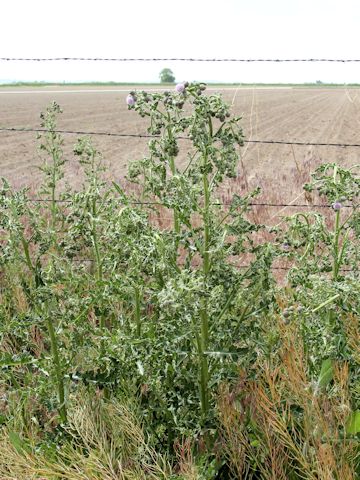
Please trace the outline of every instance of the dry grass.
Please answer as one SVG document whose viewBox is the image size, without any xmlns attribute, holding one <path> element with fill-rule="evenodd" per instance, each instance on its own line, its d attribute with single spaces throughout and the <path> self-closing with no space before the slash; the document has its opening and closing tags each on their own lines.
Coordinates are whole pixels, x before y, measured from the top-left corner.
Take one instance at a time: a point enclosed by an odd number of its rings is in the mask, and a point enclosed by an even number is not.
<svg viewBox="0 0 360 480">
<path fill-rule="evenodd" d="M 67 439 L 65 443 L 52 453 L 36 450 L 37 439 L 34 433 L 25 440 L 14 441 L 9 427 L 1 431 L 0 442 L 2 455 L 0 461 L 0 478 L 4 480 L 60 479 L 73 480 L 124 480 L 165 479 L 169 477 L 171 471 L 167 460 L 149 447 L 136 414 L 132 408 L 115 400 L 105 403 L 97 397 L 91 399 L 82 391 L 73 400 L 72 406 L 69 411 L 69 424 L 67 428 Z"/>
<path fill-rule="evenodd" d="M 356 476 L 355 469 L 356 459 L 359 453 L 358 444 L 350 438 L 344 436 L 345 425 L 351 411 L 348 382 L 349 378 L 348 366 L 345 362 L 336 364 L 334 370 L 334 383 L 329 394 L 320 388 L 309 376 L 307 362 L 301 338 L 296 325 L 285 325 L 279 322 L 278 328 L 282 345 L 278 353 L 270 360 L 255 367 L 257 374 L 257 380 L 249 380 L 244 374 L 235 391 L 223 390 L 219 407 L 224 434 L 223 444 L 237 477 L 245 479 L 258 478 L 266 480 L 286 480 L 290 478 L 312 480 L 355 480 Z"/>
</svg>

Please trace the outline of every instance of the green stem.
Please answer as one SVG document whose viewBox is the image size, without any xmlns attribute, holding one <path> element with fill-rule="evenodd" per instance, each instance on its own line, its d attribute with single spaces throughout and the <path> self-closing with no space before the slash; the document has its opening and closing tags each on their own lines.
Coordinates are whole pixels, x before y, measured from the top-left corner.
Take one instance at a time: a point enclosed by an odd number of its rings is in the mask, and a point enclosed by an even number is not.
<svg viewBox="0 0 360 480">
<path fill-rule="evenodd" d="M 24 252 L 27 266 L 32 273 L 35 273 L 35 269 L 32 263 L 30 255 L 29 244 L 25 238 L 22 232 L 20 232 L 20 238 Z"/>
<path fill-rule="evenodd" d="M 345 253 L 346 251 L 347 244 L 348 242 L 349 230 L 347 230 L 344 236 L 343 240 L 342 247 L 340 250 L 338 257 L 338 271 L 340 271 L 341 266 L 343 262 Z"/>
<path fill-rule="evenodd" d="M 174 248 L 174 256 L 173 258 L 174 264 L 177 268 L 177 262 L 179 242 L 180 228 L 180 224 L 178 212 L 175 207 L 173 209 L 173 213 L 174 231 L 177 237 L 175 241 Z M 170 155 L 169 158 L 169 164 L 172 175 L 176 175 L 176 168 L 174 156 Z M 171 127 L 171 119 L 169 113 L 167 116 L 168 123 L 167 130 L 167 134 L 170 141 L 173 139 L 173 133 Z"/>
<path fill-rule="evenodd" d="M 340 211 L 338 210 L 336 211 L 335 224 L 334 234 L 333 255 L 333 281 L 337 281 L 339 270 L 340 265 L 339 258 L 339 247 L 340 225 Z"/>
<path fill-rule="evenodd" d="M 50 145 L 52 161 L 51 182 L 51 227 L 53 239 L 54 246 L 56 246 L 55 236 L 56 220 L 57 213 L 56 196 L 56 177 L 57 171 L 59 167 L 59 159 L 58 155 L 57 150 L 54 145 Z"/>
<path fill-rule="evenodd" d="M 180 234 L 180 226 L 177 209 L 173 209 L 174 227 L 175 232 L 177 235 Z M 168 119 L 167 133 L 169 141 L 173 141 L 173 133 L 171 127 L 171 119 L 169 113 L 168 116 L 167 121 Z M 170 155 L 172 156 L 169 156 L 169 164 L 171 172 L 173 176 L 176 175 L 176 169 L 174 156 Z"/>
<path fill-rule="evenodd" d="M 92 201 L 92 223 L 91 227 L 92 233 L 92 238 L 93 244 L 96 263 L 96 280 L 98 285 L 102 283 L 103 278 L 102 261 L 99 248 L 97 231 L 96 224 L 97 213 L 96 200 L 95 196 Z M 105 316 L 100 308 L 99 321 L 99 325 L 103 336 L 105 326 Z M 102 356 L 105 350 L 105 344 L 103 338 L 100 343 L 100 350 Z"/>
<path fill-rule="evenodd" d="M 208 351 L 209 341 L 209 327 L 208 304 L 207 298 L 205 296 L 201 301 L 200 317 L 201 323 L 201 337 L 198 343 L 198 350 L 200 362 L 200 386 L 201 410 L 204 417 L 207 415 L 209 408 L 209 392 L 208 388 L 209 378 L 209 371 L 208 360 L 205 352 Z M 204 291 L 207 287 L 207 281 L 210 270 L 210 255 L 209 251 L 210 243 L 210 229 L 209 220 L 210 194 L 207 170 L 207 164 L 208 160 L 207 151 L 204 151 L 203 164 L 204 169 L 203 178 L 204 200 L 204 205 L 202 218 L 204 230 L 204 237 L 202 257 L 203 257 L 203 265 Z"/>
<path fill-rule="evenodd" d="M 324 307 L 331 303 L 339 297 L 340 297 L 340 294 L 336 294 L 327 300 L 311 311 L 311 313 L 314 313 L 318 311 Z"/>
<path fill-rule="evenodd" d="M 65 401 L 65 396 L 64 379 L 61 367 L 59 356 L 58 344 L 56 335 L 54 327 L 52 321 L 48 315 L 46 320 L 51 343 L 51 347 L 54 365 L 57 383 L 58 395 L 59 405 L 58 412 L 62 422 L 65 423 L 67 420 L 67 413 Z"/>
<path fill-rule="evenodd" d="M 96 222 L 97 215 L 96 200 L 97 199 L 93 198 L 92 205 L 92 238 L 93 244 L 96 263 L 97 273 L 97 282 L 101 282 L 103 278 L 102 263 L 98 241 Z"/>
<path fill-rule="evenodd" d="M 51 192 L 51 228 L 54 235 L 56 224 L 56 218 L 57 208 L 55 198 L 55 181 L 56 183 L 55 176 L 55 172 L 53 171 L 52 185 Z"/>
<path fill-rule="evenodd" d="M 339 265 L 338 250 L 339 252 L 339 237 L 341 228 L 340 227 L 340 210 L 337 210 L 336 212 L 334 232 L 333 253 L 333 280 L 336 281 L 338 277 Z M 337 165 L 335 165 L 333 175 L 333 180 L 336 185 L 337 182 L 337 173 L 338 169 Z"/>
<path fill-rule="evenodd" d="M 210 194 L 208 178 L 206 171 L 203 175 L 204 204 L 203 214 L 204 236 L 203 262 L 203 270 L 205 278 L 206 278 L 209 272 L 210 268 L 210 255 L 209 251 L 210 239 L 209 211 L 210 205 Z M 206 170 L 207 155 L 204 155 L 204 167 Z"/>
<path fill-rule="evenodd" d="M 181 234 L 180 233 L 180 224 L 177 210 L 174 207 L 173 211 L 174 225 L 174 230 L 177 235 Z M 176 170 L 174 157 L 171 157 L 169 158 L 170 168 L 173 176 L 174 175 L 176 174 Z"/>
<path fill-rule="evenodd" d="M 101 282 L 103 278 L 102 266 L 102 262 L 99 249 L 97 236 L 96 227 L 97 226 L 93 227 L 93 239 L 94 251 L 96 260 L 97 276 L 97 282 Z"/>
<path fill-rule="evenodd" d="M 140 295 L 140 291 L 138 287 L 135 287 L 135 317 L 136 325 L 137 337 L 141 337 L 141 308 Z"/>
<path fill-rule="evenodd" d="M 209 409 L 209 402 L 208 387 L 209 375 L 208 362 L 207 357 L 205 353 L 207 351 L 205 347 L 201 331 L 201 335 L 197 334 L 196 336 L 198 353 L 199 360 L 200 378 L 200 383 L 199 387 L 200 393 L 200 398 L 201 412 L 204 417 L 206 416 Z"/>
</svg>

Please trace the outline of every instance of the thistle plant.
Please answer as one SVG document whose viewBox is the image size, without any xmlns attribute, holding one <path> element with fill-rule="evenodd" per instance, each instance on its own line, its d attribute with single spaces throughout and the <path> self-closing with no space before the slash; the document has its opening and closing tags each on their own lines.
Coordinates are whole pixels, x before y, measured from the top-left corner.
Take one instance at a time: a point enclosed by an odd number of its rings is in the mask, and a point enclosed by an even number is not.
<svg viewBox="0 0 360 480">
<path fill-rule="evenodd" d="M 299 441 L 299 459 L 309 454 L 314 470 L 325 444 L 312 427 L 316 417 L 324 428 L 330 400 L 346 394 L 333 403 L 345 426 L 333 423 L 326 442 L 354 440 L 359 431 L 359 350 L 358 345 L 360 241 L 359 178 L 357 171 L 328 163 L 318 168 L 305 188 L 310 198 L 314 193 L 325 197 L 327 208 L 319 212 L 302 211 L 284 219 L 276 228 L 269 230 L 277 236 L 276 242 L 263 240 L 264 226 L 250 222 L 250 205 L 261 190 L 233 195 L 224 204 L 220 199 L 221 190 L 228 180 L 240 174 L 238 160 L 243 138 L 239 117 L 234 116 L 220 95 L 207 95 L 205 84 L 182 82 L 166 93 L 130 92 L 125 101 L 130 111 L 148 119 L 150 139 L 147 156 L 130 164 L 128 178 L 137 185 L 132 193 L 126 193 L 119 182 L 105 182 L 102 156 L 89 138 L 79 138 L 73 151 L 83 170 L 83 183 L 76 192 L 68 187 L 63 194 L 64 162 L 62 138 L 56 133 L 56 117 L 62 110 L 54 103 L 42 116 L 44 131 L 41 148 L 49 157 L 41 168 L 44 175 L 40 203 L 32 202 L 27 188 L 16 192 L 5 179 L 0 188 L 0 363 L 1 373 L 0 422 L 6 424 L 7 447 L 15 447 L 18 459 L 23 452 L 58 459 L 62 452 L 78 452 L 83 462 L 73 475 L 88 474 L 89 443 L 94 439 L 92 427 L 80 436 L 91 406 L 97 404 L 94 420 L 104 436 L 99 453 L 116 477 L 122 451 L 116 431 L 109 428 L 111 405 L 123 400 L 137 407 L 148 446 L 177 462 L 181 444 L 186 457 L 192 456 L 200 474 L 213 478 L 230 465 L 220 449 L 220 417 L 234 434 L 238 427 L 246 449 L 253 461 L 238 456 L 246 472 L 261 466 L 266 473 L 269 459 L 279 459 L 278 465 L 292 463 L 284 478 L 299 472 L 298 457 L 277 454 L 284 438 Z M 277 393 L 275 424 L 281 419 L 280 438 L 268 430 L 267 416 L 247 399 L 264 400 Z M 276 282 L 272 270 L 273 260 L 291 262 L 285 284 Z M 71 403 L 77 397 L 82 414 L 79 434 L 73 435 L 74 416 Z M 216 401 L 219 389 L 230 392 L 228 410 Z M 314 455 L 304 428 L 310 427 L 319 450 Z M 140 456 L 139 476 L 144 470 L 146 451 L 135 441 Z M 85 391 L 90 403 L 84 410 L 80 405 Z M 241 424 L 228 424 L 228 418 L 240 418 Z M 239 371 L 246 371 L 246 380 L 239 379 Z M 324 415 L 315 416 L 324 405 Z M 233 443 L 236 455 L 240 443 Z M 133 468 L 125 454 L 126 465 Z"/>
<path fill-rule="evenodd" d="M 332 278 L 334 282 L 341 280 L 341 269 L 346 269 L 356 272 L 359 264 L 359 218 L 360 180 L 356 166 L 351 169 L 346 169 L 334 164 L 324 164 L 317 168 L 312 175 L 311 182 L 304 186 L 304 191 L 317 193 L 320 197 L 324 197 L 330 211 L 330 224 L 325 216 L 318 213 L 298 213 L 285 219 L 288 229 L 281 238 L 280 243 L 288 245 L 285 254 L 288 258 L 299 259 L 298 264 L 291 274 L 291 278 L 298 276 L 300 283 L 304 280 L 300 278 L 307 271 L 307 275 L 319 272 L 332 272 Z"/>
<path fill-rule="evenodd" d="M 50 201 L 51 209 L 50 207 L 51 217 L 50 225 L 55 244 L 55 227 L 57 220 L 58 209 L 57 204 L 58 183 L 64 176 L 64 172 L 63 167 L 66 161 L 64 157 L 62 148 L 63 140 L 59 133 L 55 132 L 56 128 L 57 116 L 63 112 L 60 107 L 55 101 L 40 115 L 41 121 L 41 127 L 45 129 L 46 133 L 37 135 L 41 142 L 40 151 L 46 153 L 45 160 L 40 168 L 44 175 L 44 181 L 40 193 L 46 196 Z"/>
<path fill-rule="evenodd" d="M 205 420 L 210 408 L 209 385 L 211 381 L 209 369 L 209 352 L 213 343 L 210 333 L 217 329 L 216 318 L 225 314 L 237 292 L 237 288 L 216 313 L 210 304 L 211 292 L 216 290 L 222 263 L 233 253 L 240 253 L 244 247 L 244 243 L 258 227 L 250 224 L 243 216 L 251 199 L 258 191 L 244 199 L 235 195 L 228 212 L 224 212 L 217 198 L 217 190 L 225 179 L 235 177 L 239 155 L 239 149 L 243 144 L 243 135 L 239 117 L 232 116 L 228 106 L 219 95 L 205 95 L 206 85 L 185 82 L 176 86 L 174 92 L 155 93 L 131 92 L 127 99 L 128 109 L 133 109 L 143 117 L 150 117 L 148 132 L 156 137 L 149 142 L 149 156 L 131 164 L 129 170 L 129 179 L 142 185 L 143 198 L 158 202 L 173 212 L 173 264 L 175 276 L 193 270 L 196 261 L 200 259 L 200 266 L 195 268 L 197 299 L 191 312 L 198 362 L 200 400 L 202 415 Z M 190 142 L 185 165 L 180 165 L 177 158 L 181 149 L 179 143 L 184 136 Z M 231 234 L 236 238 L 233 242 L 226 241 Z M 182 260 L 185 269 L 180 268 Z M 194 222 L 196 215 L 199 220 Z"/>
<path fill-rule="evenodd" d="M 102 214 L 106 208 L 106 204 L 107 196 L 103 194 L 104 183 L 101 179 L 101 174 L 104 170 L 101 160 L 101 155 L 92 144 L 89 138 L 84 137 L 79 139 L 74 148 L 74 154 L 79 157 L 81 166 L 83 166 L 86 179 L 86 188 L 82 196 L 81 201 L 85 208 L 85 216 L 88 223 L 88 231 L 93 251 L 93 259 L 95 268 L 96 290 L 103 290 L 103 261 L 98 232 Z M 100 302 L 96 304 L 99 320 L 99 324 L 102 336 L 105 336 L 105 317 L 102 302 L 102 296 L 100 293 L 99 298 Z M 104 341 L 101 339 L 101 355 L 104 355 Z"/>
<path fill-rule="evenodd" d="M 19 192 L 14 191 L 4 179 L 1 193 L 0 206 L 1 227 L 3 230 L 2 249 L 5 254 L 3 266 L 9 264 L 18 268 L 13 279 L 14 284 L 19 281 L 28 303 L 32 310 L 40 329 L 44 325 L 47 331 L 52 356 L 51 377 L 57 391 L 59 416 L 62 422 L 66 422 L 65 388 L 59 344 L 54 315 L 56 299 L 51 289 L 53 284 L 57 282 L 57 274 L 54 262 L 54 251 L 57 247 L 56 242 L 56 230 L 61 216 L 57 206 L 56 194 L 58 182 L 63 176 L 62 140 L 54 131 L 56 127 L 55 119 L 61 109 L 54 103 L 41 117 L 43 121 L 42 126 L 48 130 L 40 147 L 50 155 L 51 163 L 46 163 L 40 168 L 45 178 L 40 193 L 50 195 L 50 202 L 44 201 L 45 208 L 28 198 L 26 189 Z M 24 264 L 27 268 L 27 272 L 23 269 Z"/>
<path fill-rule="evenodd" d="M 288 248 L 282 248 L 281 255 L 292 261 L 288 276 L 289 283 L 293 289 L 291 305 L 281 312 L 286 323 L 298 322 L 302 332 L 306 358 L 313 374 L 318 373 L 321 366 L 339 359 L 348 362 L 355 374 L 358 370 L 358 366 L 348 351 L 346 327 L 348 315 L 359 315 L 358 294 L 359 252 L 359 218 L 360 179 L 356 167 L 346 169 L 335 164 L 325 164 L 318 167 L 312 175 L 311 181 L 303 187 L 306 191 L 324 198 L 328 209 L 325 215 L 315 212 L 308 213 L 304 212 L 285 218 L 286 226 L 277 240 Z"/>
</svg>

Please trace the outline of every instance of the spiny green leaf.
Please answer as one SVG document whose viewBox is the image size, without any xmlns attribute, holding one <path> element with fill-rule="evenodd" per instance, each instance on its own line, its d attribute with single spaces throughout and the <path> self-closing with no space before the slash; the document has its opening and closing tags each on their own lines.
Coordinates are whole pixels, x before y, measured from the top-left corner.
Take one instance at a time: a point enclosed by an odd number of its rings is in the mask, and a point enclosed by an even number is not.
<svg viewBox="0 0 360 480">
<path fill-rule="evenodd" d="M 324 359 L 322 363 L 321 370 L 318 379 L 318 386 L 320 387 L 324 387 L 328 385 L 331 381 L 333 377 L 333 363 L 331 359 Z"/>
<path fill-rule="evenodd" d="M 20 365 L 25 365 L 29 364 L 34 363 L 37 361 L 36 359 L 27 354 L 21 355 L 15 355 L 5 354 L 0 360 L 0 368 L 15 366 Z"/>
<path fill-rule="evenodd" d="M 346 424 L 346 433 L 351 435 L 355 435 L 359 433 L 360 433 L 360 410 L 357 410 L 352 412 Z"/>
</svg>

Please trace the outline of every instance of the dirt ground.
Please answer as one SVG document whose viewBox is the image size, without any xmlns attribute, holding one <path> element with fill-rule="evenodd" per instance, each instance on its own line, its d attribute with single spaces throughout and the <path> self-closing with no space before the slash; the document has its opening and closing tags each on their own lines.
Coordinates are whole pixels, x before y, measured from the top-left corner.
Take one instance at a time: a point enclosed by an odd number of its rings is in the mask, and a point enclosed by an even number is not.
<svg viewBox="0 0 360 480">
<path fill-rule="evenodd" d="M 234 113 L 242 115 L 244 134 L 247 139 L 344 143 L 360 143 L 360 90 L 333 89 L 269 88 L 234 88 L 221 91 L 226 100 L 233 104 Z M 60 87 L 22 88 L 0 88 L 0 127 L 23 127 L 38 128 L 40 124 L 40 114 L 53 100 L 60 104 L 64 112 L 59 119 L 58 128 L 86 131 L 104 131 L 118 133 L 146 133 L 146 123 L 134 111 L 128 111 L 124 101 L 129 89 L 109 87 Z M 248 144 L 242 148 L 242 163 L 239 167 L 239 177 L 224 190 L 225 197 L 233 191 L 242 192 L 257 185 L 262 185 L 267 200 L 288 202 L 300 195 L 298 182 L 291 182 L 294 176 L 306 179 L 310 171 L 323 162 L 335 161 L 348 166 L 359 163 L 360 148 L 346 148 Z M 30 186 L 34 191 L 40 180 L 40 174 L 36 167 L 42 162 L 37 146 L 36 133 L 0 132 L 0 176 L 9 179 L 15 187 Z M 94 142 L 102 152 L 105 160 L 110 166 L 109 177 L 120 181 L 125 174 L 130 161 L 144 155 L 147 149 L 147 140 L 134 138 L 94 137 Z M 80 170 L 71 152 L 77 136 L 65 135 L 64 153 L 69 160 L 67 164 L 67 179 L 74 187 L 81 181 Z M 177 160 L 181 163 L 183 155 Z"/>
</svg>

